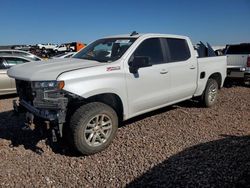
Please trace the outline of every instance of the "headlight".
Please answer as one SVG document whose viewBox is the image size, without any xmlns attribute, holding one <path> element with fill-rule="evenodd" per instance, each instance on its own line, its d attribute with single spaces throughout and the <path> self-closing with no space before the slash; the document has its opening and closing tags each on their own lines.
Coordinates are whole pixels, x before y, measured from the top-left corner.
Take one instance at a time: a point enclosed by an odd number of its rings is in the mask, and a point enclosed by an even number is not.
<svg viewBox="0 0 250 188">
<path fill-rule="evenodd" d="M 63 89 L 64 85 L 64 81 L 35 81 L 37 82 L 33 82 L 33 87 L 36 88 L 41 88 L 56 89 Z"/>
</svg>

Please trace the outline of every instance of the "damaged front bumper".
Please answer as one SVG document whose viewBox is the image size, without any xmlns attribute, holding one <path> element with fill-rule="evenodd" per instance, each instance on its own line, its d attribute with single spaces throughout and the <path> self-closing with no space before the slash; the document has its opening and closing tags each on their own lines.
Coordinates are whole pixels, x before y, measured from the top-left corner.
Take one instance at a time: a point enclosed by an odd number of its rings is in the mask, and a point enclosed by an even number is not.
<svg viewBox="0 0 250 188">
<path fill-rule="evenodd" d="M 45 119 L 43 120 L 54 121 L 60 119 L 59 115 L 59 111 L 52 111 L 48 109 L 38 109 L 33 106 L 27 102 L 23 100 L 14 100 L 13 103 L 13 107 L 15 111 L 19 113 L 20 112 L 25 110 L 40 118 Z"/>
<path fill-rule="evenodd" d="M 25 121 L 26 126 L 32 127 L 34 126 L 34 122 L 36 119 L 38 123 L 43 122 L 52 129 L 52 133 L 55 132 L 59 133 L 62 138 L 62 131 L 64 122 L 65 124 L 66 118 L 67 108 L 68 102 L 68 98 L 64 96 L 67 94 L 64 90 L 50 89 L 50 90 L 38 88 L 38 89 L 32 87 L 31 83 L 23 81 L 16 81 L 17 85 L 17 92 L 20 100 L 13 101 L 13 107 L 16 112 L 26 112 L 26 123 Z"/>
<path fill-rule="evenodd" d="M 59 109 L 61 108 L 55 109 L 56 108 L 50 109 L 39 109 L 31 105 L 31 104 L 24 100 L 14 100 L 13 103 L 13 107 L 16 112 L 26 112 L 26 121 L 24 124 L 26 125 L 26 129 L 34 130 L 36 126 L 34 122 L 35 119 L 39 118 L 39 121 L 43 121 L 46 125 L 46 129 L 50 129 L 51 127 L 52 135 L 52 139 L 55 143 L 57 140 L 58 133 L 61 138 L 63 135 L 63 124 L 65 123 L 66 117 L 66 108 L 64 109 Z M 58 102 L 57 100 L 58 104 L 60 104 L 59 100 Z M 52 124 L 51 124 L 53 121 L 53 127 Z M 65 100 L 64 103 L 66 102 Z"/>
</svg>

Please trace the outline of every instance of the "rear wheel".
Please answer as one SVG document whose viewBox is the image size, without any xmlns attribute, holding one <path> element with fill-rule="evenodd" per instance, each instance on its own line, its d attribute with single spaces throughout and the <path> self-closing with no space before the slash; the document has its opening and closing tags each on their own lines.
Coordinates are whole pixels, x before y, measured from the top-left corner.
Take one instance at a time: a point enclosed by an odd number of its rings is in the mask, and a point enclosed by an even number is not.
<svg viewBox="0 0 250 188">
<path fill-rule="evenodd" d="M 215 103 L 217 99 L 218 91 L 218 84 L 216 80 L 212 79 L 208 79 L 208 81 L 204 92 L 202 98 L 202 102 L 204 106 L 209 107 L 213 106 Z"/>
<path fill-rule="evenodd" d="M 103 150 L 109 146 L 115 136 L 118 126 L 118 118 L 116 112 L 109 106 L 103 103 L 94 102 L 82 106 L 74 113 L 70 121 L 70 125 L 72 132 L 73 140 L 73 144 L 76 149 L 81 153 L 87 155 L 96 153 Z"/>
</svg>

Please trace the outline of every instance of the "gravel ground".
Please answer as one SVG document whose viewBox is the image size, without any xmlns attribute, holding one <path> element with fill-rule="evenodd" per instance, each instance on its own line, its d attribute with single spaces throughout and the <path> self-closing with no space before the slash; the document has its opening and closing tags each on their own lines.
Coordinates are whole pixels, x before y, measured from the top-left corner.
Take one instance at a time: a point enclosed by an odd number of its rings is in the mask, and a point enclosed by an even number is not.
<svg viewBox="0 0 250 188">
<path fill-rule="evenodd" d="M 172 106 L 132 119 L 119 128 L 117 135 L 111 146 L 103 152 L 90 156 L 78 156 L 67 143 L 54 144 L 37 132 L 25 132 L 20 130 L 20 125 L 22 125 L 23 117 L 14 116 L 11 111 L 13 96 L 0 98 L 0 187 L 14 186 L 19 187 L 74 187 L 78 186 L 85 187 L 150 187 L 181 187 L 185 186 L 196 187 L 250 187 L 250 135 L 250 99 L 250 87 L 237 87 L 225 88 L 221 90 L 218 102 L 212 109 L 202 108 L 195 102 L 189 101 Z"/>
</svg>

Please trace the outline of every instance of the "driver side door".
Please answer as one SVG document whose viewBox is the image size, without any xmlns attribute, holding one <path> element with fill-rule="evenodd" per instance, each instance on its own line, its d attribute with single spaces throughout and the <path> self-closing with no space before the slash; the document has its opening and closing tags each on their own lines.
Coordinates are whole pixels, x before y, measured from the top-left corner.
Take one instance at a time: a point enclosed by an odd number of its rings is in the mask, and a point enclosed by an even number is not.
<svg viewBox="0 0 250 188">
<path fill-rule="evenodd" d="M 160 38 L 150 38 L 144 40 L 137 48 L 134 52 L 130 59 L 136 56 L 139 57 L 148 57 L 152 66 L 144 67 L 138 69 L 138 73 L 132 73 L 127 69 L 126 78 L 128 94 L 129 110 L 130 117 L 132 117 L 146 112 L 157 108 L 165 105 L 168 101 L 168 90 L 170 86 L 170 75 L 168 74 L 167 61 L 163 49 L 164 46 Z M 132 60 L 128 60 L 130 61 L 126 63 L 128 63 Z"/>
</svg>

